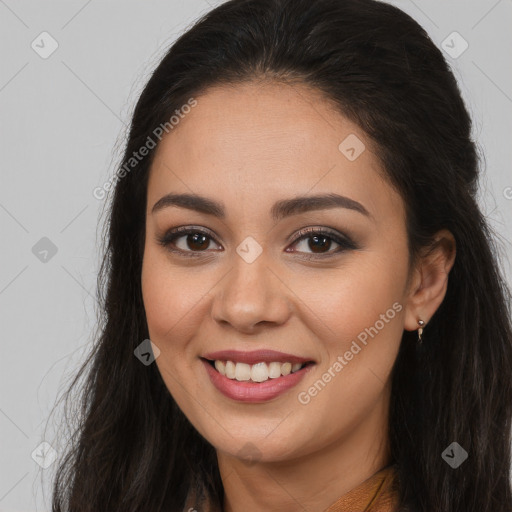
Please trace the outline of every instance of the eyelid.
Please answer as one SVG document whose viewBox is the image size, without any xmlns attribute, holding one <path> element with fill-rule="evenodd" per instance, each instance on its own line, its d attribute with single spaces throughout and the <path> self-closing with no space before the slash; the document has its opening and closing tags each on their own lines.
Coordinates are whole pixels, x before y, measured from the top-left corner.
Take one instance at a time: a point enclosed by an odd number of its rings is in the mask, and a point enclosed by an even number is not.
<svg viewBox="0 0 512 512">
<path fill-rule="evenodd" d="M 290 243 L 294 243 L 302 239 L 306 238 L 310 236 L 319 235 L 325 235 L 330 237 L 335 240 L 337 239 L 341 240 L 341 243 L 349 243 L 353 244 L 352 240 L 346 235 L 331 228 L 319 226 L 308 226 L 298 230 L 295 235 L 291 238 Z"/>
<path fill-rule="evenodd" d="M 201 233 L 208 236 L 213 239 L 215 239 L 215 236 L 212 231 L 207 228 L 201 226 L 190 225 L 182 226 L 170 229 L 164 233 L 163 237 L 167 237 L 174 236 L 181 234 L 189 234 L 190 232 L 197 233 Z"/>
</svg>

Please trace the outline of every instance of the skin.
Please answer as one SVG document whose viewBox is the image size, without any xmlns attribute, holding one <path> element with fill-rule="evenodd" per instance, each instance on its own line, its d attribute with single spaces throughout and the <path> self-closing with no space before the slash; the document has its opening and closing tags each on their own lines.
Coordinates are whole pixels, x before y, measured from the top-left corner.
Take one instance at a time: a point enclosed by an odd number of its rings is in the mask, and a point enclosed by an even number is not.
<svg viewBox="0 0 512 512">
<path fill-rule="evenodd" d="M 387 427 L 391 373 L 404 329 L 417 330 L 419 317 L 427 323 L 443 300 L 455 253 L 455 243 L 449 231 L 438 232 L 436 248 L 410 267 L 403 200 L 383 177 L 383 169 L 364 131 L 334 110 L 318 92 L 304 85 L 254 81 L 235 87 L 214 87 L 196 98 L 198 103 L 160 143 L 150 173 L 147 195 L 146 238 L 142 274 L 143 296 L 151 341 L 162 351 L 155 361 L 169 391 L 195 428 L 216 448 L 226 495 L 224 509 L 229 512 L 323 510 L 390 462 Z M 240 350 L 273 349 L 313 359 L 317 363 L 297 386 L 269 402 L 253 404 L 234 401 L 221 394 L 211 383 L 199 357 L 210 351 L 234 348 Z M 300 213 L 275 221 L 270 214 L 272 205 L 279 200 L 324 193 L 338 193 L 362 204 L 370 215 L 339 207 Z M 299 403 L 298 394 L 307 390 L 348 350 L 359 334 L 377 322 L 396 302 L 402 307 L 329 383 L 306 404 Z M 223 219 L 174 205 L 152 212 L 153 205 L 169 192 L 198 194 L 223 203 L 226 214 Z M 329 228 L 350 237 L 358 247 L 337 252 L 339 245 L 333 241 L 318 252 L 332 256 L 306 260 L 317 255 L 309 237 L 295 243 L 290 238 L 306 226 Z M 158 243 L 158 237 L 178 226 L 200 227 L 213 233 L 205 249 L 182 234 L 172 246 L 190 252 L 179 255 Z M 254 238 L 264 250 L 254 262 L 248 264 L 235 250 L 248 235 Z M 337 147 L 349 134 L 355 134 L 367 148 L 352 162 Z M 243 456 L 253 446 L 253 460 Z M 186 257 L 194 251 L 199 257 Z"/>
</svg>

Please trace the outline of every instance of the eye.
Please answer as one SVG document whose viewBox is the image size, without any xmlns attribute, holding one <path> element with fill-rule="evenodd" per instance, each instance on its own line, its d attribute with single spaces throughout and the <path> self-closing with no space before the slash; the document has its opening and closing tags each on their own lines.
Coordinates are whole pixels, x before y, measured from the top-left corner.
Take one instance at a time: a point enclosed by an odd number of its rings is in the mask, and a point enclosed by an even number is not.
<svg viewBox="0 0 512 512">
<path fill-rule="evenodd" d="M 329 257 L 347 250 L 359 248 L 348 236 L 327 228 L 308 227 L 299 230 L 290 247 L 297 247 L 293 250 L 287 248 L 285 252 L 293 252 L 304 253 L 307 259 Z M 211 250 L 211 246 L 215 239 L 210 232 L 202 228 L 191 226 L 173 228 L 157 239 L 158 243 L 170 251 L 180 255 L 197 257 Z M 222 247 L 216 243 L 218 251 L 223 251 Z"/>
<path fill-rule="evenodd" d="M 210 247 L 212 241 L 214 240 L 210 233 L 200 228 L 190 227 L 180 227 L 167 231 L 164 236 L 158 238 L 158 243 L 167 249 L 173 252 L 185 254 L 188 256 L 201 256 L 198 253 L 206 252 Z"/>
<path fill-rule="evenodd" d="M 343 251 L 358 248 L 356 244 L 347 236 L 330 229 L 310 227 L 300 230 L 292 245 L 295 245 L 299 250 L 289 251 L 287 248 L 287 252 L 304 252 L 311 251 L 309 258 L 332 256 Z M 333 251 L 333 246 L 335 246 Z"/>
</svg>

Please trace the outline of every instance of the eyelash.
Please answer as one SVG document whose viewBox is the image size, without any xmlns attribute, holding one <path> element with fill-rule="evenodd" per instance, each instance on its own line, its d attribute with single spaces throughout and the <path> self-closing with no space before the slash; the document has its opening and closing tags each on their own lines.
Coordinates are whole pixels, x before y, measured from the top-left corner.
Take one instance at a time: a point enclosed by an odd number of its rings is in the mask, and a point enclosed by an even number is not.
<svg viewBox="0 0 512 512">
<path fill-rule="evenodd" d="M 294 245 L 303 240 L 316 236 L 323 236 L 340 245 L 334 251 L 330 251 L 322 254 L 308 253 L 310 255 L 302 256 L 305 259 L 321 259 L 331 257 L 347 250 L 356 250 L 359 248 L 348 236 L 339 234 L 335 231 L 325 228 L 314 228 L 310 227 L 299 230 L 291 242 Z M 206 236 L 215 242 L 215 240 L 211 233 L 201 228 L 189 227 L 179 227 L 168 231 L 161 237 L 157 238 L 158 243 L 165 248 L 170 251 L 186 257 L 201 257 L 205 251 L 193 251 L 191 250 L 185 251 L 181 249 L 172 248 L 171 244 L 181 237 L 192 234 L 200 234 Z"/>
</svg>

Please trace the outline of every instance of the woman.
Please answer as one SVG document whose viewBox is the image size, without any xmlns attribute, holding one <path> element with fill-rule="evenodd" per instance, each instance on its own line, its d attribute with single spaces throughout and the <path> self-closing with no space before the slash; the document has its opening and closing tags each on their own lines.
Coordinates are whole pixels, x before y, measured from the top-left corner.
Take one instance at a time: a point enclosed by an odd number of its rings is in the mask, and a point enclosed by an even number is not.
<svg viewBox="0 0 512 512">
<path fill-rule="evenodd" d="M 508 292 L 497 266 L 491 233 L 476 203 L 478 168 L 470 121 L 455 80 L 439 50 L 416 22 L 395 7 L 373 0 L 231 0 L 210 12 L 175 42 L 149 80 L 136 106 L 123 160 L 116 178 L 101 282 L 106 285 L 105 319 L 97 346 L 75 380 L 90 366 L 82 397 L 81 421 L 74 442 L 55 479 L 53 511 L 324 511 L 511 511 L 510 454 L 512 337 Z"/>
</svg>

